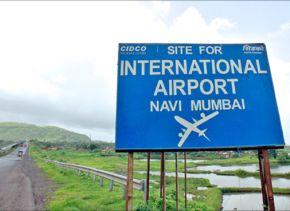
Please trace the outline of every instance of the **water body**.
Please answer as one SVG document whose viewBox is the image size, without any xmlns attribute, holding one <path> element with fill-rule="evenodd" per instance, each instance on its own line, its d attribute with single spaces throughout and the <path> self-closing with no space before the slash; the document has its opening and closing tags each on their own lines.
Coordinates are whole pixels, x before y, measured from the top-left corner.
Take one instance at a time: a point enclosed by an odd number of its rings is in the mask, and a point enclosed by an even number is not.
<svg viewBox="0 0 290 211">
<path fill-rule="evenodd" d="M 202 178 L 209 179 L 210 183 L 219 187 L 249 187 L 260 188 L 261 184 L 260 179 L 252 177 L 241 178 L 236 176 L 231 176 L 217 175 L 212 173 L 210 174 L 192 174 L 188 173 L 186 178 Z M 286 188 L 290 188 L 290 181 L 289 179 L 279 178 L 272 178 L 272 183 L 273 187 Z M 170 173 L 166 173 L 166 176 L 175 177 L 175 172 L 168 172 Z M 153 175 L 160 175 L 160 171 L 151 171 L 150 173 Z M 178 173 L 179 178 L 180 177 L 184 177 L 184 173 Z M 137 173 L 147 173 L 144 171 L 140 171 Z"/>
<path fill-rule="evenodd" d="M 257 164 L 250 164 L 246 165 L 233 165 L 229 166 L 215 165 L 197 166 L 196 168 L 189 168 L 189 170 L 192 169 L 202 170 L 211 171 L 234 171 L 240 169 L 250 172 L 260 171 L 259 170 L 259 165 Z M 271 166 L 271 173 L 290 173 L 290 166 L 289 164 L 287 165 L 283 165 Z M 206 161 L 204 160 L 197 160 L 187 159 L 187 163 L 200 163 Z M 154 162 L 160 162 L 160 159 L 152 159 L 149 161 Z M 166 162 L 175 162 L 175 160 L 166 160 Z M 180 162 L 184 162 L 184 160 L 182 159 L 177 160 Z M 147 159 L 140 159 L 140 161 L 147 161 Z"/>
<path fill-rule="evenodd" d="M 223 197 L 223 202 L 222 204 L 223 210 L 234 210 L 235 208 L 238 210 L 263 210 L 262 205 L 262 194 L 256 193 L 248 193 L 246 194 L 224 194 Z M 275 206 L 276 210 L 290 210 L 290 196 L 284 195 L 274 195 Z"/>
<path fill-rule="evenodd" d="M 216 165 L 200 166 L 196 167 L 197 170 L 201 170 L 218 171 L 234 171 L 240 169 L 250 172 L 254 172 L 259 170 L 259 168 L 258 164 L 251 164 L 247 165 L 238 165 L 226 166 Z M 281 165 L 277 166 L 271 166 L 271 173 L 286 173 L 290 172 L 290 165 Z"/>
</svg>

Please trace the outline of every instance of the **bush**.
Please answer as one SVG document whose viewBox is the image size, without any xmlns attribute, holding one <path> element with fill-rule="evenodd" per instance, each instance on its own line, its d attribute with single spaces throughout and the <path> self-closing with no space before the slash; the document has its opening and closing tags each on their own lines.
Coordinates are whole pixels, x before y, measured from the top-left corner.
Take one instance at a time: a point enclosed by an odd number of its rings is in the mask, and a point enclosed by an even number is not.
<svg viewBox="0 0 290 211">
<path fill-rule="evenodd" d="M 239 169 L 240 170 L 236 170 L 236 175 L 240 177 L 247 177 L 248 176 L 248 172 L 247 172 L 243 170 Z"/>
<path fill-rule="evenodd" d="M 194 200 L 192 210 L 197 211 L 202 211 L 215 210 L 211 207 L 210 207 L 204 203 L 203 202 L 199 202 L 195 201 Z"/>
<path fill-rule="evenodd" d="M 149 203 L 148 206 L 146 202 L 141 202 L 137 205 L 136 210 L 137 211 L 149 211 L 153 210 L 152 205 L 153 204 Z"/>
<path fill-rule="evenodd" d="M 278 159 L 280 161 L 288 161 L 286 160 L 290 159 L 287 152 L 281 152 L 280 154 L 279 152 Z"/>
</svg>

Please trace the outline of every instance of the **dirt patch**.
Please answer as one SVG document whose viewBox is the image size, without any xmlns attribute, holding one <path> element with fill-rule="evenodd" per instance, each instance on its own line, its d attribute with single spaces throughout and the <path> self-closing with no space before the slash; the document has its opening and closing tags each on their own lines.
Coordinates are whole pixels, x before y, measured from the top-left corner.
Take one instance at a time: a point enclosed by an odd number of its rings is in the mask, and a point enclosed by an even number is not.
<svg viewBox="0 0 290 211">
<path fill-rule="evenodd" d="M 45 209 L 45 205 L 50 198 L 52 197 L 53 193 L 57 187 L 56 184 L 49 180 L 42 170 L 37 167 L 35 163 L 31 158 L 27 156 L 23 160 L 22 171 L 26 174 L 29 179 L 30 177 L 32 191 L 34 200 L 34 205 L 36 210 L 43 210 Z"/>
</svg>

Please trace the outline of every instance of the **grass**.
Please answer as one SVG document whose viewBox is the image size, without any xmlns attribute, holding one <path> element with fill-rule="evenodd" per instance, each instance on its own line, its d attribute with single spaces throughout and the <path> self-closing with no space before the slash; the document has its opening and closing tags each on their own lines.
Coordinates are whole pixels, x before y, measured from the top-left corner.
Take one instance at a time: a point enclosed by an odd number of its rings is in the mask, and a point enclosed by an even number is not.
<svg viewBox="0 0 290 211">
<path fill-rule="evenodd" d="M 206 170 L 191 169 L 186 171 L 187 173 L 198 174 L 208 174 L 212 173 L 212 171 Z M 184 172 L 184 170 L 181 171 Z"/>
<path fill-rule="evenodd" d="M 259 188 L 244 188 L 228 187 L 222 187 L 224 188 L 220 188 L 223 194 L 224 193 L 249 193 L 253 192 L 257 193 L 257 192 L 261 193 L 261 189 Z M 274 193 L 277 194 L 283 194 L 290 195 L 290 189 L 278 188 L 273 188 Z"/>
<path fill-rule="evenodd" d="M 260 178 L 260 173 L 258 172 L 249 172 L 244 170 L 238 169 L 240 170 L 230 171 L 214 171 L 215 174 L 220 175 L 226 175 L 237 176 L 242 178 L 249 177 L 253 177 Z M 284 178 L 290 178 L 290 173 L 271 173 L 272 178 L 273 177 Z"/>
<path fill-rule="evenodd" d="M 206 160 L 203 162 L 197 163 L 197 165 L 226 165 L 224 166 L 233 165 L 241 165 L 250 164 L 254 164 L 258 163 L 258 159 L 254 156 L 244 156 L 236 158 L 220 159 Z"/>
<path fill-rule="evenodd" d="M 257 156 L 251 155 L 243 155 L 243 156 L 235 158 L 220 159 L 204 160 L 203 162 L 197 163 L 195 164 L 198 165 L 220 165 L 224 166 L 237 165 L 256 164 L 259 162 Z M 271 158 L 270 161 L 271 165 L 273 166 L 281 164 L 290 164 L 290 160 L 284 160 L 284 161 L 276 159 Z"/>
<path fill-rule="evenodd" d="M 91 153 L 87 151 L 66 150 L 48 151 L 42 150 L 35 146 L 30 146 L 30 154 L 40 168 L 54 181 L 58 184 L 58 188 L 47 205 L 47 209 L 52 210 L 124 210 L 125 204 L 123 197 L 123 186 L 118 184 L 114 184 L 114 191 L 109 193 L 109 181 L 104 180 L 104 187 L 99 187 L 98 183 L 94 184 L 92 177 L 87 177 L 84 175 L 79 176 L 70 170 L 66 170 L 52 164 L 44 162 L 44 158 L 67 162 L 80 164 L 118 173 L 125 175 L 127 160 L 125 156 L 116 156 L 116 155 L 104 157 L 97 153 Z M 200 178 L 190 178 L 187 180 L 188 186 L 188 192 L 194 195 L 193 201 L 188 201 L 188 210 L 220 210 L 220 206 L 222 201 L 222 194 L 221 190 L 211 185 L 209 180 Z M 143 192 L 134 190 L 134 210 L 160 210 L 162 204 L 159 195 L 159 176 L 151 176 L 150 179 L 156 182 L 151 184 L 150 193 L 150 203 L 148 207 L 144 202 L 143 197 Z M 167 210 L 175 210 L 175 177 L 166 177 L 166 184 Z M 179 177 L 179 202 L 180 210 L 183 210 L 184 199 L 183 195 L 184 187 L 184 179 Z M 134 166 L 134 171 L 141 171 L 146 169 L 146 162 L 138 160 L 136 160 Z M 174 162 L 166 162 L 166 172 L 174 171 Z M 151 162 L 151 170 L 156 171 L 160 170 L 160 164 L 157 162 Z M 134 178 L 145 179 L 145 174 L 134 173 Z M 208 190 L 196 190 L 199 186 L 208 187 Z M 183 165 L 179 165 L 181 170 Z"/>
<path fill-rule="evenodd" d="M 32 146 L 32 150 L 37 154 L 37 158 L 44 159 L 50 159 L 59 161 L 63 162 L 72 163 L 89 166 L 96 168 L 114 172 L 122 174 L 126 174 L 127 164 L 127 157 L 122 154 L 119 157 L 119 154 L 114 154 L 110 156 L 101 156 L 100 153 L 85 151 L 87 150 L 77 150 L 69 149 L 59 150 L 45 151 L 35 146 Z M 146 161 L 135 159 L 134 162 L 134 171 L 146 171 Z M 175 166 L 174 162 L 166 161 L 166 171 L 171 172 L 175 171 Z M 150 167 L 151 171 L 160 171 L 160 162 L 151 162 Z M 179 172 L 183 171 L 183 163 L 179 162 Z M 187 167 L 190 168 L 194 167 L 196 165 L 193 163 L 188 163 Z"/>
<path fill-rule="evenodd" d="M 47 205 L 47 209 L 52 210 L 119 210 L 125 206 L 125 202 L 122 198 L 123 192 L 123 187 L 119 185 L 114 185 L 114 191 L 109 193 L 109 181 L 104 179 L 104 184 L 101 188 L 98 183 L 94 183 L 91 178 L 87 178 L 84 174 L 80 176 L 76 174 L 69 170 L 62 169 L 52 164 L 48 164 L 42 161 L 38 160 L 37 163 L 51 179 L 57 183 L 59 187 L 55 193 L 51 200 Z M 134 191 L 134 199 L 136 203 L 140 202 L 143 194 L 139 191 Z"/>
<path fill-rule="evenodd" d="M 59 187 L 47 205 L 47 209 L 52 210 L 124 210 L 125 204 L 123 197 L 123 185 L 114 184 L 114 191 L 109 193 L 109 181 L 104 180 L 104 187 L 99 187 L 98 183 L 94 184 L 92 178 L 84 175 L 78 176 L 71 171 L 62 169 L 52 164 L 45 163 L 42 159 L 51 159 L 69 163 L 73 163 L 92 167 L 126 175 L 127 163 L 127 159 L 126 154 L 120 154 L 114 153 L 105 156 L 101 153 L 70 149 L 46 151 L 34 146 L 30 147 L 32 157 L 48 176 L 57 183 Z M 193 201 L 188 201 L 188 210 L 219 210 L 222 202 L 222 194 L 236 192 L 259 192 L 260 188 L 218 188 L 210 184 L 209 180 L 200 178 L 187 178 L 188 189 L 188 193 L 193 194 Z M 160 177 L 151 175 L 149 179 L 154 181 L 150 186 L 150 203 L 148 206 L 143 199 L 143 192 L 134 190 L 134 210 L 161 210 L 162 201 L 159 196 L 159 183 Z M 259 162 L 255 156 L 243 156 L 243 157 L 219 160 L 208 160 L 203 163 L 188 163 L 188 169 L 198 165 L 212 164 L 225 165 L 240 165 Z M 175 210 L 175 198 L 176 194 L 175 187 L 175 177 L 166 177 L 166 190 L 167 210 Z M 146 162 L 139 159 L 143 156 L 136 153 L 134 163 L 134 178 L 141 179 L 145 179 L 145 175 L 137 172 L 146 170 Z M 238 171 L 231 171 L 215 172 L 216 174 L 231 175 L 242 177 L 252 176 L 259 177 L 258 172 L 249 172 L 237 170 Z M 180 210 L 184 209 L 184 178 L 178 178 L 179 188 L 179 204 Z M 175 169 L 174 162 L 166 161 L 166 172 L 174 172 Z M 274 193 L 285 194 L 290 194 L 290 189 L 274 188 Z M 151 171 L 160 171 L 160 162 L 151 162 Z M 187 173 L 211 173 L 211 171 L 206 171 L 191 169 Z M 289 175 L 279 174 L 272 174 L 272 176 L 283 177 L 288 178 Z M 183 163 L 179 162 L 179 172 L 183 172 Z M 209 189 L 203 190 L 198 190 L 197 187 L 206 187 Z M 273 162 L 274 165 L 278 165 L 278 162 Z"/>
</svg>

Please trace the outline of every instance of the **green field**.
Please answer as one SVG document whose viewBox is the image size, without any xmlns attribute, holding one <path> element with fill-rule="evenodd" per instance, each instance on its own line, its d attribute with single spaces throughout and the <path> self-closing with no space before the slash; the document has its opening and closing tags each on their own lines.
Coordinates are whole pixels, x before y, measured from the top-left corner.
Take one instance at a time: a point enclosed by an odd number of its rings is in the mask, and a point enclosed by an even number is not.
<svg viewBox="0 0 290 211">
<path fill-rule="evenodd" d="M 114 184 L 114 191 L 109 193 L 109 181 L 105 180 L 104 187 L 100 187 L 97 181 L 94 185 L 92 177 L 87 177 L 85 174 L 80 176 L 72 171 L 63 169 L 52 164 L 44 162 L 44 159 L 50 159 L 89 166 L 96 168 L 114 172 L 125 175 L 126 173 L 126 166 L 127 160 L 125 156 L 102 156 L 98 153 L 94 153 L 81 150 L 55 150 L 47 151 L 35 146 L 30 146 L 30 154 L 40 168 L 54 181 L 58 184 L 58 188 L 47 205 L 47 209 L 54 210 L 90 210 L 94 209 L 101 210 L 123 210 L 125 206 L 125 202 L 123 198 L 123 185 Z M 188 193 L 195 194 L 194 202 L 188 200 L 188 209 L 193 210 L 219 210 L 222 198 L 222 192 L 217 188 L 212 186 L 207 179 L 192 179 L 187 179 L 188 187 Z M 143 199 L 143 192 L 134 189 L 134 205 L 136 210 L 156 210 L 160 209 L 162 204 L 159 195 L 159 176 L 152 176 L 149 178 L 155 182 L 151 183 L 150 194 L 150 203 L 147 207 Z M 166 177 L 166 184 L 167 206 L 168 210 L 175 210 L 175 179 L 172 177 Z M 179 177 L 179 192 L 180 190 L 179 205 L 183 210 L 184 201 L 182 194 L 184 190 L 184 180 Z M 145 171 L 146 167 L 146 162 L 136 160 L 134 164 L 134 171 Z M 160 164 L 157 162 L 151 162 L 151 170 L 157 171 L 160 170 Z M 174 171 L 174 162 L 166 162 L 166 171 Z M 145 179 L 145 174 L 139 174 L 135 172 L 133 178 L 141 179 Z M 197 187 L 208 187 L 208 190 L 197 190 Z M 179 163 L 180 169 L 182 171 L 182 163 Z"/>
<path fill-rule="evenodd" d="M 64 162 L 78 164 L 112 172 L 122 175 L 126 175 L 127 171 L 127 153 L 114 153 L 114 143 L 98 141 L 91 141 L 88 136 L 52 126 L 40 126 L 22 123 L 17 123 L 0 123 L 0 147 L 22 140 L 29 140 L 30 144 L 30 154 L 37 164 L 51 180 L 55 182 L 57 186 L 56 191 L 50 195 L 46 205 L 47 210 L 124 210 L 125 206 L 124 193 L 124 187 L 118 184 L 114 184 L 114 190 L 110 193 L 109 188 L 110 181 L 104 180 L 104 185 L 100 188 L 99 181 L 93 182 L 93 178 L 84 174 L 78 176 L 75 172 L 61 168 L 50 163 L 46 163 L 43 159 L 49 159 Z M 214 172 L 194 169 L 198 165 L 238 165 L 258 163 L 257 154 L 256 150 L 244 152 L 229 152 L 230 158 L 222 154 L 215 152 L 187 152 L 187 159 L 204 160 L 203 162 L 197 163 L 187 162 L 188 173 L 212 173 L 226 175 L 232 175 L 240 177 L 259 177 L 258 172 L 247 172 L 242 170 L 232 171 L 222 171 Z M 260 192 L 259 188 L 238 188 L 234 187 L 224 188 L 218 188 L 210 184 L 209 180 L 201 178 L 187 178 L 188 192 L 193 195 L 193 200 L 188 200 L 188 210 L 220 210 L 221 206 L 223 193 L 247 192 Z M 160 177 L 150 175 L 150 202 L 148 206 L 144 201 L 143 192 L 134 189 L 134 210 L 160 210 L 162 205 L 161 199 L 159 195 L 159 185 Z M 271 165 L 290 164 L 290 147 L 285 147 L 285 150 L 270 150 L 270 159 Z M 176 194 L 174 177 L 166 177 L 166 192 L 167 210 L 175 210 L 175 199 Z M 134 178 L 144 180 L 146 176 L 138 171 L 146 171 L 146 161 L 142 160 L 146 158 L 146 153 L 134 153 Z M 165 167 L 166 172 L 175 172 L 174 153 L 167 152 Z M 180 210 L 184 210 L 184 178 L 179 178 L 179 203 Z M 160 162 L 151 162 L 151 171 L 160 171 Z M 290 189 L 275 188 L 274 193 L 290 194 Z M 290 178 L 290 174 L 272 174 L 273 177 L 286 178 Z M 178 161 L 179 172 L 184 172 L 184 163 Z M 160 153 L 151 153 L 151 159 L 160 159 Z M 10 152 L 0 152 L 0 157 L 6 154 Z M 204 190 L 197 189 L 197 187 L 208 187 Z M 179 153 L 179 159 L 182 159 L 182 153 Z"/>
<path fill-rule="evenodd" d="M 52 196 L 47 204 L 47 209 L 54 210 L 124 210 L 125 202 L 123 198 L 124 190 L 122 185 L 114 184 L 114 191 L 109 192 L 109 181 L 105 181 L 104 186 L 100 188 L 98 180 L 94 184 L 92 176 L 78 175 L 73 171 L 63 169 L 52 164 L 44 162 L 44 158 L 64 162 L 78 164 L 117 173 L 122 175 L 126 175 L 127 163 L 127 153 L 104 152 L 101 150 L 95 151 L 83 150 L 72 148 L 68 148 L 56 150 L 45 150 L 41 149 L 41 145 L 32 145 L 30 148 L 30 154 L 40 168 L 54 181 L 58 184 L 58 188 Z M 222 193 L 247 192 L 260 192 L 259 188 L 218 188 L 210 184 L 209 180 L 200 178 L 191 178 L 187 180 L 189 193 L 194 195 L 193 201 L 188 200 L 188 210 L 220 210 L 222 199 Z M 150 189 L 150 205 L 145 205 L 143 198 L 143 192 L 134 189 L 134 210 L 160 210 L 162 205 L 159 195 L 159 183 L 160 177 L 150 175 L 151 182 Z M 188 169 L 197 165 L 208 165 L 213 164 L 230 165 L 234 165 L 254 163 L 258 162 L 256 155 L 252 154 L 244 154 L 236 158 L 222 159 L 208 159 L 201 163 L 188 163 Z M 166 177 L 166 188 L 167 210 L 175 210 L 175 177 Z M 142 153 L 135 153 L 134 166 L 134 178 L 139 179 L 145 179 L 145 175 L 137 172 L 146 170 L 146 161 L 140 159 L 146 158 L 146 154 Z M 258 172 L 253 173 L 239 170 L 237 171 L 221 171 L 217 174 L 232 175 L 243 177 L 253 176 L 258 177 Z M 181 210 L 184 209 L 184 179 L 179 177 L 179 206 Z M 173 161 L 166 160 L 165 167 L 167 172 L 171 172 L 175 171 L 175 165 Z M 160 162 L 151 162 L 151 171 L 160 171 Z M 274 189 L 275 193 L 290 194 L 290 189 Z M 187 170 L 192 173 L 210 173 L 210 171 L 193 170 Z M 271 159 L 272 165 L 277 165 L 282 160 L 276 159 Z M 288 174 L 275 174 L 272 176 L 288 178 Z M 184 172 L 183 163 L 179 161 L 179 172 Z M 173 159 L 173 153 L 166 153 L 167 159 Z M 209 189 L 203 190 L 198 190 L 197 187 L 206 187 Z M 161 156 L 157 153 L 152 155 L 155 159 Z M 195 155 L 189 153 L 189 157 Z"/>
<path fill-rule="evenodd" d="M 258 172 L 250 172 L 243 170 L 239 169 L 241 170 L 229 171 L 214 171 L 215 174 L 220 175 L 230 175 L 237 176 L 242 178 L 247 177 L 254 177 L 258 178 L 260 177 L 260 173 Z M 289 180 L 290 176 L 290 173 L 271 173 L 271 175 L 274 179 L 274 177 L 283 178 L 288 178 Z"/>
</svg>

